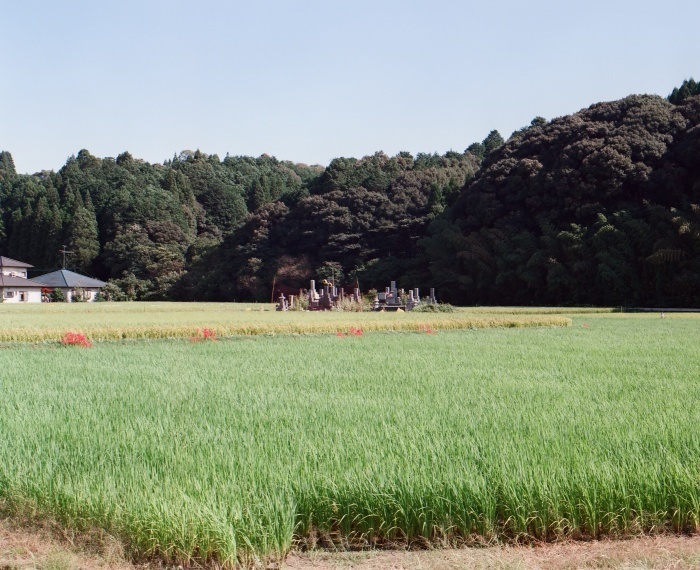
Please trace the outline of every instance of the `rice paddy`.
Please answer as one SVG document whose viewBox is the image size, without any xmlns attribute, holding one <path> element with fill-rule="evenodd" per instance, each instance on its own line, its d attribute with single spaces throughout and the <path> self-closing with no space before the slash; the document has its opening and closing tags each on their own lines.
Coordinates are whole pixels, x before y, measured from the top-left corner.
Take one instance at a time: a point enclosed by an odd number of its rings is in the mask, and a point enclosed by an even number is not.
<svg viewBox="0 0 700 570">
<path fill-rule="evenodd" d="M 551 310 L 540 313 L 533 309 L 469 309 L 446 314 L 379 312 L 372 313 L 340 312 L 276 312 L 272 304 L 188 303 L 102 303 L 76 304 L 57 303 L 36 305 L 0 305 L 0 342 L 36 342 L 60 340 L 67 330 L 83 333 L 93 340 L 187 338 L 198 334 L 203 327 L 213 331 L 219 336 L 275 334 L 312 334 L 336 332 L 340 328 L 359 327 L 367 331 L 418 330 L 426 325 L 436 330 L 476 328 L 563 326 L 570 324 L 570 319 L 561 315 L 561 310 Z"/>
<path fill-rule="evenodd" d="M 63 347 L 58 342 L 5 344 L 0 353 L 0 496 L 5 513 L 51 518 L 72 529 L 102 528 L 124 540 L 135 558 L 156 557 L 167 562 L 216 562 L 231 565 L 287 553 L 291 547 L 368 546 L 391 542 L 418 544 L 611 536 L 662 530 L 695 531 L 700 524 L 700 407 L 700 320 L 689 315 L 570 314 L 574 326 L 452 329 L 433 327 L 400 332 L 368 332 L 371 322 L 333 314 L 332 331 L 303 335 L 233 336 L 195 343 L 186 338 L 95 342 L 91 348 Z M 130 322 L 119 312 L 112 318 L 101 313 L 102 325 Z M 351 325 L 364 329 L 362 335 L 335 335 Z M 242 323 L 252 312 L 240 311 Z M 493 318 L 485 309 L 476 316 Z"/>
</svg>

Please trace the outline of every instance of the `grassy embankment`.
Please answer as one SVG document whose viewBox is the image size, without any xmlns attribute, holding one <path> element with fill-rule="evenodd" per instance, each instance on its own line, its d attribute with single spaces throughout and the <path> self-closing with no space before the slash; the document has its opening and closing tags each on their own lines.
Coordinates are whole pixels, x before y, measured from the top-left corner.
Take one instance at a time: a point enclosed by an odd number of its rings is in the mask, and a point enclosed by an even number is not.
<svg viewBox="0 0 700 570">
<path fill-rule="evenodd" d="M 514 537 L 596 536 L 656 529 L 695 530 L 700 522 L 700 439 L 698 435 L 700 384 L 700 321 L 689 316 L 587 315 L 575 317 L 575 327 L 365 334 L 361 337 L 312 336 L 242 337 L 193 344 L 185 340 L 97 343 L 90 349 L 25 344 L 9 345 L 0 352 L 0 490 L 6 512 L 33 512 L 76 528 L 101 527 L 121 537 L 137 556 L 157 556 L 170 561 L 203 560 L 236 561 L 287 552 L 295 540 L 371 543 L 383 540 L 452 541 Z"/>
</svg>

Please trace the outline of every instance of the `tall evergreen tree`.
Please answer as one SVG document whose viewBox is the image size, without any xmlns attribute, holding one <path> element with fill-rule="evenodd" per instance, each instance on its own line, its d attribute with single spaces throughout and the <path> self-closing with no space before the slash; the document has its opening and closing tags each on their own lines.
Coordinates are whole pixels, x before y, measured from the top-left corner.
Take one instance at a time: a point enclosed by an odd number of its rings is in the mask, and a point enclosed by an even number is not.
<svg viewBox="0 0 700 570">
<path fill-rule="evenodd" d="M 484 159 L 488 158 L 488 157 L 494 150 L 503 145 L 505 141 L 498 131 L 499 130 L 492 130 L 487 136 L 482 143 L 484 148 Z"/>
<path fill-rule="evenodd" d="M 69 248 L 72 252 L 72 257 L 73 265 L 86 272 L 99 253 L 100 249 L 96 216 L 94 211 L 84 206 L 79 206 L 75 212 L 69 225 L 66 240 Z"/>
<path fill-rule="evenodd" d="M 9 152 L 5 151 L 0 151 L 0 179 L 4 176 L 12 176 L 16 175 L 16 171 L 14 162 L 12 156 Z"/>
</svg>

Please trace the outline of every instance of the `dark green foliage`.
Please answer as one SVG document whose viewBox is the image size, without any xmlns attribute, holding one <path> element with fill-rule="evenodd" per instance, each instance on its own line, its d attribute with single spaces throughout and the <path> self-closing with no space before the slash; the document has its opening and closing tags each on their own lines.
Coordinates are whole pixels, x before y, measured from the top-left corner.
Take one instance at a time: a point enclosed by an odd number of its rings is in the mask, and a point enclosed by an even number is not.
<svg viewBox="0 0 700 570">
<path fill-rule="evenodd" d="M 84 203 L 84 205 L 80 205 L 75 208 L 66 236 L 66 240 L 69 248 L 72 252 L 72 261 L 74 265 L 85 270 L 90 267 L 93 261 L 98 255 L 100 246 L 98 238 L 98 231 L 94 208 L 88 194 Z"/>
<path fill-rule="evenodd" d="M 483 158 L 485 159 L 495 150 L 505 143 L 503 138 L 497 130 L 492 130 L 488 135 L 483 142 L 484 151 Z"/>
<path fill-rule="evenodd" d="M 698 83 L 692 78 L 684 81 L 680 88 L 675 88 L 668 97 L 669 102 L 678 105 L 690 97 L 700 94 L 700 83 Z"/>
<path fill-rule="evenodd" d="M 483 143 L 475 142 L 470 145 L 465 151 L 471 154 L 480 160 L 484 158 L 485 151 L 485 147 Z"/>
<path fill-rule="evenodd" d="M 700 172 L 695 159 L 700 151 L 700 105 L 695 99 L 677 107 L 657 96 L 633 96 L 619 101 L 595 105 L 575 115 L 556 119 L 547 124 L 540 121 L 517 133 L 495 153 L 443 218 L 434 221 L 422 243 L 426 263 L 431 267 L 432 281 L 443 297 L 453 302 L 487 304 L 528 304 L 669 305 L 700 306 Z"/>
<path fill-rule="evenodd" d="M 421 313 L 452 313 L 456 311 L 456 310 L 451 304 L 447 303 L 423 303 L 412 309 L 413 311 Z"/>
<path fill-rule="evenodd" d="M 50 271 L 62 265 L 61 247 L 66 244 L 69 253 L 66 259 L 68 268 L 105 279 L 112 279 L 122 293 L 111 293 L 111 298 L 136 299 L 200 298 L 200 291 L 187 292 L 185 275 L 193 269 L 198 283 L 209 273 L 200 263 L 204 255 L 239 228 L 249 217 L 248 207 L 257 211 L 278 200 L 293 205 L 308 194 L 307 187 L 323 172 L 321 168 L 279 161 L 266 155 L 256 159 L 247 157 L 226 157 L 222 162 L 215 155 L 186 151 L 162 165 L 145 163 L 125 151 L 115 159 L 94 157 L 86 150 L 82 150 L 57 173 L 45 172 L 32 176 L 16 176 L 11 154 L 0 153 L 0 253 L 34 264 L 38 271 Z M 218 297 L 227 298 L 226 294 L 216 293 Z"/>
<path fill-rule="evenodd" d="M 465 152 L 470 154 L 481 161 L 487 159 L 492 152 L 504 144 L 505 141 L 497 130 L 492 130 L 482 142 L 473 143 L 467 148 Z"/>
<path fill-rule="evenodd" d="M 529 125 L 521 128 L 512 133 L 510 140 L 521 136 L 531 129 L 536 128 L 540 128 L 546 125 L 547 121 L 543 117 L 539 116 L 533 119 Z"/>
<path fill-rule="evenodd" d="M 200 298 L 209 300 L 246 299 L 269 300 L 273 280 L 291 289 L 308 286 L 309 278 L 332 277 L 327 268 L 336 268 L 336 282 L 361 283 L 362 287 L 383 286 L 389 280 L 411 276 L 427 286 L 427 269 L 417 264 L 417 241 L 425 232 L 428 223 L 457 195 L 459 190 L 478 168 L 478 161 L 470 154 L 420 155 L 415 159 L 407 152 L 391 157 L 379 153 L 362 159 L 337 159 L 318 177 L 309 179 L 306 192 L 300 191 L 293 200 L 285 201 L 284 197 L 256 208 L 242 225 L 202 256 L 184 281 L 183 298 Z M 256 191 L 268 184 L 271 176 L 267 175 L 250 186 Z"/>
<path fill-rule="evenodd" d="M 0 151 L 0 178 L 5 177 L 11 177 L 16 175 L 15 165 L 12 156 L 9 152 L 5 151 Z"/>
<path fill-rule="evenodd" d="M 56 288 L 52 290 L 50 294 L 50 298 L 51 302 L 65 302 L 65 296 L 62 289 L 58 288 Z"/>
</svg>

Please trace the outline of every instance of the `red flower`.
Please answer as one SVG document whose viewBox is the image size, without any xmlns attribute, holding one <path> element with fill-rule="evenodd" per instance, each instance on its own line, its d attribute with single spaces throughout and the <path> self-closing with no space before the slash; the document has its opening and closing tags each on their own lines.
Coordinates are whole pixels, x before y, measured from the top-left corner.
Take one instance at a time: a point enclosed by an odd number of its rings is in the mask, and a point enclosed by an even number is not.
<svg viewBox="0 0 700 570">
<path fill-rule="evenodd" d="M 92 347 L 92 342 L 87 339 L 83 333 L 66 332 L 63 337 L 61 344 L 65 346 L 81 346 L 87 348 Z"/>
<path fill-rule="evenodd" d="M 214 341 L 216 340 L 217 336 L 216 332 L 211 329 L 205 328 L 203 329 L 202 329 L 201 333 L 204 339 L 208 339 Z"/>
<path fill-rule="evenodd" d="M 198 335 L 190 336 L 189 339 L 192 342 L 199 342 L 208 340 L 215 341 L 217 340 L 217 335 L 215 331 L 208 328 L 204 328 L 200 330 Z"/>
</svg>

